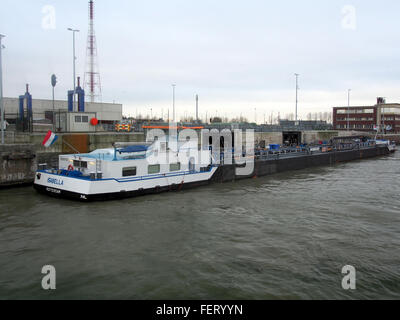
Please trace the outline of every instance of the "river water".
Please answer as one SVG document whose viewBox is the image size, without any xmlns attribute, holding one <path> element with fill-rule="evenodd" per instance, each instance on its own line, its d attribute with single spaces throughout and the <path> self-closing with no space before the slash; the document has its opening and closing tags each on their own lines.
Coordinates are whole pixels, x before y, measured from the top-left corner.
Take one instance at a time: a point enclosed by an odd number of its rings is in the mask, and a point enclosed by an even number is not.
<svg viewBox="0 0 400 320">
<path fill-rule="evenodd" d="M 400 299 L 400 153 L 391 156 L 293 172 L 233 183 L 217 184 L 186 191 L 101 203 L 81 203 L 51 198 L 37 194 L 31 187 L 6 190 L 0 190 L 0 299 L 373 299 Z M 56 269 L 56 291 L 44 291 L 41 287 L 43 265 L 53 265 Z M 342 287 L 342 267 L 351 264 L 356 270 L 356 291 L 345 291 Z"/>
</svg>

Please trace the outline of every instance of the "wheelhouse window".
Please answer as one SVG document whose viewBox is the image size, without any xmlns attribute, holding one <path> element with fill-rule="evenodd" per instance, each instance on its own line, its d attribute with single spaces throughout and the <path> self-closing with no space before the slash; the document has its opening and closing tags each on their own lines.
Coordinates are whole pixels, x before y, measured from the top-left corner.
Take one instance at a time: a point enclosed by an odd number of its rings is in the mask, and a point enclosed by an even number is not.
<svg viewBox="0 0 400 320">
<path fill-rule="evenodd" d="M 82 161 L 74 160 L 73 162 L 73 166 L 76 168 L 87 168 L 87 163 L 86 161 Z"/>
<path fill-rule="evenodd" d="M 81 123 L 82 121 L 82 117 L 80 116 L 75 116 L 75 122 L 77 123 Z"/>
<path fill-rule="evenodd" d="M 149 165 L 148 168 L 148 174 L 155 174 L 160 173 L 160 164 L 155 164 L 157 165 Z"/>
<path fill-rule="evenodd" d="M 137 175 L 137 168 L 135 167 L 125 167 L 127 168 L 123 168 L 122 176 L 124 177 L 135 176 Z"/>
<path fill-rule="evenodd" d="M 87 116 L 82 116 L 82 123 L 88 123 L 89 121 L 89 117 Z"/>
<path fill-rule="evenodd" d="M 170 164 L 170 172 L 179 171 L 181 170 L 181 165 L 180 163 L 176 163 L 174 164 Z"/>
</svg>

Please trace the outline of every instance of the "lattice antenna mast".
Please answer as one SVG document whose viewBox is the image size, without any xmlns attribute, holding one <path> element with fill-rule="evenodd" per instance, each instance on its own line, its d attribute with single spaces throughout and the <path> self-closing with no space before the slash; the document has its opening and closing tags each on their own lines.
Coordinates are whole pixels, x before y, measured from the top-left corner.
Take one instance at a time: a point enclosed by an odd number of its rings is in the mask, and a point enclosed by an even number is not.
<svg viewBox="0 0 400 320">
<path fill-rule="evenodd" d="M 94 2 L 91 0 L 89 3 L 89 27 L 87 43 L 87 47 L 86 68 L 84 79 L 84 88 L 86 93 L 90 98 L 90 102 L 101 101 L 101 88 L 100 75 L 98 65 L 97 46 L 96 42 L 96 38 L 94 28 Z"/>
</svg>

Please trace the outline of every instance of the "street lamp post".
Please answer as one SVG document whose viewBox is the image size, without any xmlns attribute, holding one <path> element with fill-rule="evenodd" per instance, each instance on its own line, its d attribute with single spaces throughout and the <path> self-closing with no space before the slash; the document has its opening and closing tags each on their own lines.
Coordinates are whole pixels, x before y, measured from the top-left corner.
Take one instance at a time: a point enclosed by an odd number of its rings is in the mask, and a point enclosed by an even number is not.
<svg viewBox="0 0 400 320">
<path fill-rule="evenodd" d="M 298 82 L 299 74 L 295 73 L 296 81 L 296 100 L 295 117 L 295 124 L 297 124 L 298 116 L 298 88 L 299 90 Z"/>
<path fill-rule="evenodd" d="M 2 42 L 2 38 L 5 37 L 4 35 L 0 34 L 0 100 L 1 120 L 1 144 L 4 144 L 4 129 L 5 124 L 4 117 L 4 113 L 3 94 L 3 86 L 2 67 L 2 48 L 3 50 Z"/>
<path fill-rule="evenodd" d="M 384 104 L 386 103 L 386 98 L 381 98 L 383 99 L 382 102 L 383 105 L 381 109 L 381 115 L 382 119 L 381 124 L 382 122 L 381 128 L 382 126 L 382 132 L 384 136 L 386 133 L 385 116 L 385 108 Z"/>
<path fill-rule="evenodd" d="M 51 77 L 52 92 L 52 96 L 53 112 L 53 131 L 55 131 L 55 95 L 54 93 L 55 87 L 57 83 L 57 79 L 56 75 L 53 74 Z"/>
<path fill-rule="evenodd" d="M 71 31 L 73 34 L 73 89 L 74 93 L 73 98 L 73 111 L 75 111 L 76 99 L 76 61 L 77 59 L 75 53 L 75 34 L 76 32 L 80 32 L 80 30 L 69 28 L 68 27 L 68 31 Z"/>
<path fill-rule="evenodd" d="M 198 112 L 199 104 L 199 97 L 196 93 L 196 123 L 199 123 L 199 116 Z"/>
<path fill-rule="evenodd" d="M 351 89 L 348 89 L 348 103 L 347 118 L 347 131 L 350 131 L 350 95 Z"/>
<path fill-rule="evenodd" d="M 175 92 L 176 84 L 172 84 L 173 92 L 173 121 L 175 124 L 176 120 L 175 107 Z"/>
</svg>

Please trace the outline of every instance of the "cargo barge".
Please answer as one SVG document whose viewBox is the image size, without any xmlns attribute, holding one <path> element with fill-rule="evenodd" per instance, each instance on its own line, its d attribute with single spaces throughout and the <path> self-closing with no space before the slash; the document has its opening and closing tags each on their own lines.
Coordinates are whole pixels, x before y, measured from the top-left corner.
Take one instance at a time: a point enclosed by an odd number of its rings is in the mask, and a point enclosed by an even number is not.
<svg viewBox="0 0 400 320">
<path fill-rule="evenodd" d="M 331 166 L 339 163 L 365 159 L 388 155 L 390 151 L 387 145 L 374 145 L 376 146 L 364 147 L 348 150 L 334 150 L 325 152 L 305 153 L 301 152 L 296 154 L 278 154 L 273 156 L 269 155 L 266 157 L 260 156 L 256 158 L 254 170 L 251 174 L 245 176 L 236 174 L 237 165 L 224 165 L 220 166 L 211 181 L 218 182 L 231 182 L 245 179 L 270 175 L 282 172 L 298 170 L 321 166 Z"/>
<path fill-rule="evenodd" d="M 365 159 L 387 155 L 391 152 L 390 143 L 377 143 L 377 141 L 336 141 L 329 145 L 315 146 L 306 146 L 291 148 L 265 148 L 256 150 L 251 156 L 243 154 L 244 162 L 235 161 L 235 157 L 219 161 L 214 160 L 223 154 L 215 154 L 212 149 L 200 150 L 193 148 L 198 153 L 200 161 L 196 161 L 196 157 L 181 158 L 178 154 L 189 155 L 191 150 L 183 143 L 175 149 L 170 149 L 168 141 L 158 141 L 151 144 L 136 145 L 97 150 L 89 154 L 62 155 L 59 159 L 59 167 L 55 169 L 42 164 L 36 174 L 34 186 L 37 191 L 51 196 L 67 198 L 82 201 L 99 201 L 124 198 L 171 191 L 178 191 L 212 183 L 231 182 L 249 178 L 260 177 L 282 172 L 335 164 L 342 162 Z M 251 170 L 244 175 L 240 169 L 250 164 Z M 158 160 L 151 159 L 156 155 Z"/>
</svg>

